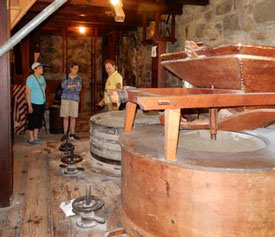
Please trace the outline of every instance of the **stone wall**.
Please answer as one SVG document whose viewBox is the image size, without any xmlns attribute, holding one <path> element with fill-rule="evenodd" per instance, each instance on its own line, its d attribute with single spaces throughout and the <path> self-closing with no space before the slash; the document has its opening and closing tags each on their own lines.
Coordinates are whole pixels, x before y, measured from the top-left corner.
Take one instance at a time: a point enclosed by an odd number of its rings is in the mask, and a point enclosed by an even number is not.
<svg viewBox="0 0 275 237">
<path fill-rule="evenodd" d="M 152 77 L 151 67 L 152 63 L 151 52 L 152 45 L 142 45 L 142 29 L 140 26 L 137 31 L 133 31 L 128 33 L 123 37 L 121 51 L 119 69 L 120 73 L 123 75 L 126 86 L 127 85 L 139 87 L 151 87 L 152 81 L 151 77 Z"/>
<path fill-rule="evenodd" d="M 44 76 L 46 80 L 60 80 L 63 74 L 62 69 L 63 65 L 62 64 L 62 59 L 63 55 L 62 48 L 63 40 L 61 36 L 44 35 L 40 35 L 40 50 L 41 54 L 40 59 L 42 63 L 47 65 L 47 66 L 44 70 Z"/>
<path fill-rule="evenodd" d="M 67 54 L 68 66 L 69 66 L 71 62 L 75 62 L 79 64 L 79 74 L 82 78 L 82 80 L 81 103 L 85 103 L 84 106 L 84 110 L 88 111 L 90 110 L 91 102 L 91 94 L 90 90 L 91 76 L 91 38 L 82 36 L 83 37 L 71 36 L 69 38 L 68 36 L 68 41 L 67 45 L 68 47 Z"/>
<path fill-rule="evenodd" d="M 271 45 L 275 45 L 275 0 L 210 0 L 210 4 L 206 6 L 199 6 L 185 5 L 183 8 L 183 14 L 176 17 L 176 34 L 177 42 L 174 44 L 167 43 L 167 52 L 175 52 L 184 50 L 184 44 L 185 40 L 202 41 L 205 45 L 212 46 L 216 46 L 224 44 L 240 43 L 247 43 Z M 123 36 L 120 48 L 120 57 L 118 65 L 118 71 L 123 75 L 126 85 L 141 87 L 151 87 L 152 68 L 152 62 L 151 53 L 152 45 L 142 45 L 142 26 L 136 31 L 129 32 Z M 62 38 L 57 36 L 43 36 L 41 43 L 42 58 L 45 58 L 45 63 L 51 65 L 51 71 L 45 73 L 46 78 L 59 79 L 62 75 L 61 69 L 62 69 Z M 88 37 L 78 37 L 69 39 L 68 47 L 70 47 L 68 55 L 70 59 L 70 53 L 77 55 L 76 60 L 80 62 L 81 74 L 84 78 L 85 94 L 85 101 L 87 101 L 87 107 L 90 102 L 89 81 L 90 83 L 90 41 Z M 179 87 L 186 86 L 181 80 L 167 73 L 167 87 Z M 102 80 L 101 75 L 102 66 L 101 53 L 101 41 L 99 41 L 98 57 L 98 80 L 100 85 Z"/>
<path fill-rule="evenodd" d="M 78 63 L 80 68 L 79 73 L 83 80 L 83 89 L 81 93 L 81 97 L 82 103 L 86 103 L 82 107 L 84 111 L 90 111 L 91 107 L 91 47 L 91 38 L 83 36 L 68 36 L 67 43 L 67 57 L 68 65 L 72 62 Z M 40 61 L 49 66 L 45 68 L 44 77 L 45 75 L 46 80 L 61 80 L 65 72 L 61 71 L 63 70 L 63 56 L 62 47 L 63 41 L 62 36 L 41 35 L 40 44 L 41 57 Z M 98 79 L 101 82 L 101 43 L 99 40 L 98 45 L 100 46 L 97 50 L 98 59 L 97 59 L 99 67 L 97 71 Z"/>
<path fill-rule="evenodd" d="M 183 8 L 183 14 L 176 17 L 176 38 L 179 40 L 174 44 L 168 44 L 168 52 L 174 52 L 184 50 L 184 44 L 185 40 L 192 40 L 196 42 L 202 42 L 208 46 L 216 46 L 224 44 L 243 43 L 270 45 L 275 45 L 275 0 L 210 0 L 210 4 L 206 6 L 197 6 L 185 5 Z M 169 75 L 168 80 L 169 86 L 173 86 L 178 81 L 174 77 Z"/>
<path fill-rule="evenodd" d="M 223 44 L 239 43 L 246 43 L 270 45 L 275 45 L 275 0 L 210 0 L 210 4 L 206 6 L 197 6 L 185 5 L 183 8 L 183 14 L 176 17 L 176 34 L 178 41 L 176 47 L 171 45 L 170 50 L 184 50 L 184 41 L 187 40 L 201 41 L 205 44 L 211 46 L 215 46 Z"/>
</svg>

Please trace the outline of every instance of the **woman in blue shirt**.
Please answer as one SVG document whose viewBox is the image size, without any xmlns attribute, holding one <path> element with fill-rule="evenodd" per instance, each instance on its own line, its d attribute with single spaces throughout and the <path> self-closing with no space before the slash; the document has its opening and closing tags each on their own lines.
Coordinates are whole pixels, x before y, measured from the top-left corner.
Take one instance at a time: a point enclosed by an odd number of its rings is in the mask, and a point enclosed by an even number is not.
<svg viewBox="0 0 275 237">
<path fill-rule="evenodd" d="M 28 125 L 27 123 L 28 137 L 29 137 L 28 142 L 29 145 L 34 145 L 44 143 L 44 141 L 38 138 L 39 129 L 41 129 L 44 116 L 44 105 L 46 101 L 45 96 L 46 82 L 43 76 L 43 65 L 38 62 L 34 62 L 31 67 L 34 73 L 27 78 L 26 85 L 26 97 L 28 108 Z"/>
<path fill-rule="evenodd" d="M 61 97 L 61 103 L 60 116 L 63 117 L 63 124 L 64 134 L 61 139 L 61 141 L 65 141 L 67 138 L 67 134 L 69 122 L 69 117 L 70 119 L 70 134 L 69 138 L 73 140 L 77 140 L 81 139 L 75 134 L 75 127 L 76 119 L 78 116 L 79 105 L 80 99 L 80 93 L 82 86 L 82 78 L 77 74 L 79 69 L 79 65 L 75 63 L 72 63 L 70 67 L 70 73 L 69 73 L 63 77 L 61 86 L 63 90 Z"/>
</svg>

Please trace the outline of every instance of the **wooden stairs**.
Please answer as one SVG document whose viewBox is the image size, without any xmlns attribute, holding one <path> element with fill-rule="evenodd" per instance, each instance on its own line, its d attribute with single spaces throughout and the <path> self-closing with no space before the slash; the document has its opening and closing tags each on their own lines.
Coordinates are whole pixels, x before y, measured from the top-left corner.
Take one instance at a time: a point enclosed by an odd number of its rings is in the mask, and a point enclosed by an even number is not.
<svg viewBox="0 0 275 237">
<path fill-rule="evenodd" d="M 12 30 L 14 27 L 27 12 L 37 0 L 10 0 L 10 26 Z"/>
</svg>

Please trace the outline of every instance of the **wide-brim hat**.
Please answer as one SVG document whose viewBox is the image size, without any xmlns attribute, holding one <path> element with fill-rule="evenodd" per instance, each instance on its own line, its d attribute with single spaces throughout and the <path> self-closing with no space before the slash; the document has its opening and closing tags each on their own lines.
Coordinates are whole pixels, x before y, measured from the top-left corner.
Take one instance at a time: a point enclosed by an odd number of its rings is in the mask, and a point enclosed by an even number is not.
<svg viewBox="0 0 275 237">
<path fill-rule="evenodd" d="M 42 63 L 38 62 L 34 62 L 31 67 L 32 69 L 33 70 L 38 67 L 40 66 L 44 66 Z"/>
</svg>

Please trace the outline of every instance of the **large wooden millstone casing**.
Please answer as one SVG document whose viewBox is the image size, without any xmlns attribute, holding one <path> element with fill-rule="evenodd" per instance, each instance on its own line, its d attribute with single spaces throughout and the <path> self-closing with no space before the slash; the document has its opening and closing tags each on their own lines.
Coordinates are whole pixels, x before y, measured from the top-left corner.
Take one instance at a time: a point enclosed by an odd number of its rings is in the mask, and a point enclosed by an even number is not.
<svg viewBox="0 0 275 237">
<path fill-rule="evenodd" d="M 108 172 L 114 173 L 120 175 L 121 152 L 121 148 L 118 141 L 120 135 L 123 131 L 125 111 L 110 111 L 95 115 L 90 118 L 90 150 L 92 162 L 94 167 L 100 168 Z M 159 124 L 159 117 L 158 113 L 150 112 L 152 113 L 144 113 L 139 109 L 136 114 L 136 120 L 134 126 L 138 126 L 150 124 Z"/>
<path fill-rule="evenodd" d="M 123 225 L 130 236 L 181 237 L 215 237 L 226 236 L 231 237 L 235 236 L 260 237 L 275 236 L 275 137 L 275 133 L 269 132 L 263 129 L 257 132 L 261 135 L 227 132 L 219 132 L 217 141 L 208 139 L 205 132 L 209 135 L 207 131 L 181 131 L 177 157 L 177 161 L 169 162 L 164 159 L 163 142 L 164 138 L 163 127 L 157 125 L 140 127 L 127 134 L 123 134 L 120 138 L 122 149 L 122 189 L 120 211 Z M 199 138 L 192 137 L 196 132 Z"/>
</svg>

